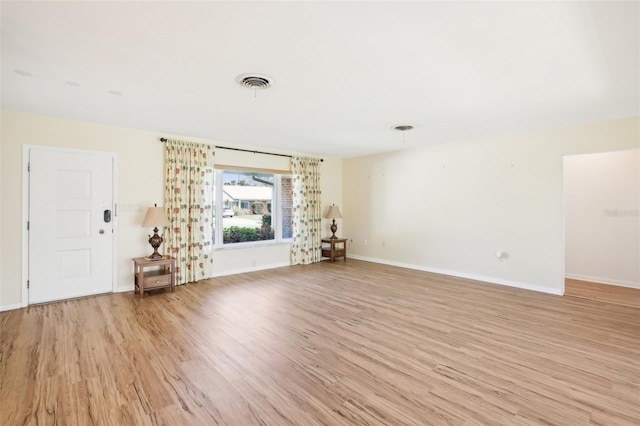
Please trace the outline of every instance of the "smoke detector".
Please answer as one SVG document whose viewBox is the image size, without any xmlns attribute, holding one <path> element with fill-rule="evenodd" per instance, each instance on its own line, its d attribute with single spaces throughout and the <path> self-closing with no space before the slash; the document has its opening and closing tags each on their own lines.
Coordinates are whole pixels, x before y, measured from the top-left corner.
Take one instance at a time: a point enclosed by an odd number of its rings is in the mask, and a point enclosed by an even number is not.
<svg viewBox="0 0 640 426">
<path fill-rule="evenodd" d="M 270 87 L 273 83 L 273 79 L 265 75 L 257 74 L 241 74 L 236 77 L 236 81 L 244 87 L 255 90 L 260 89 L 266 89 Z"/>
</svg>

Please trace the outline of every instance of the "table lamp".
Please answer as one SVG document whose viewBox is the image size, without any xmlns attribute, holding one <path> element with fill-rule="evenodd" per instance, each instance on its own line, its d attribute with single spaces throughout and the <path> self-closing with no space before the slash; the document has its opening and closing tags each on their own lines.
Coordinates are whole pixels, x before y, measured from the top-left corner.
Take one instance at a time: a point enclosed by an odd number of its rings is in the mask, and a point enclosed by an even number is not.
<svg viewBox="0 0 640 426">
<path fill-rule="evenodd" d="M 337 231 L 337 225 L 335 219 L 338 218 L 342 218 L 342 216 L 339 207 L 334 204 L 330 206 L 328 211 L 325 217 L 333 219 L 330 229 L 332 231 L 332 235 L 329 239 L 337 239 L 336 235 L 335 234 Z"/>
<path fill-rule="evenodd" d="M 153 236 L 150 235 L 148 241 L 154 250 L 154 252 L 146 259 L 153 260 L 161 260 L 163 257 L 158 251 L 159 246 L 163 243 L 163 237 L 158 234 L 158 227 L 166 227 L 170 225 L 165 211 L 163 207 L 157 207 L 156 203 L 153 207 L 148 208 L 146 215 L 141 226 L 144 227 L 154 227 L 154 232 Z"/>
</svg>

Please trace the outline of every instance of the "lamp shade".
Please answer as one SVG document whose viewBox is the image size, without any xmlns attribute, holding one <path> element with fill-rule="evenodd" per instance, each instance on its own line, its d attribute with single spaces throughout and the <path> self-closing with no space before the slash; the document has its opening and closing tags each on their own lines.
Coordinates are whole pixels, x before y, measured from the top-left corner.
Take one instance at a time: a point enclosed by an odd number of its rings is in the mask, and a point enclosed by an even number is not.
<svg viewBox="0 0 640 426">
<path fill-rule="evenodd" d="M 167 218 L 166 213 L 163 207 L 150 207 L 147 211 L 146 215 L 141 226 L 144 227 L 164 227 L 169 226 L 169 222 Z"/>
<path fill-rule="evenodd" d="M 334 204 L 335 205 L 330 206 L 328 211 L 325 217 L 334 219 L 337 218 L 342 218 L 342 216 L 339 207 Z"/>
</svg>

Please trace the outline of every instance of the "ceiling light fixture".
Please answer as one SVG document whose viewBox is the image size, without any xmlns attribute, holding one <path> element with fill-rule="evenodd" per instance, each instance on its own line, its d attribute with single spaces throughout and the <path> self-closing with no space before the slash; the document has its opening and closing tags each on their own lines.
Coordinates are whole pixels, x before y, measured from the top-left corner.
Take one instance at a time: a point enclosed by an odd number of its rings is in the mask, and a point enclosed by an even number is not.
<svg viewBox="0 0 640 426">
<path fill-rule="evenodd" d="M 410 125 L 400 125 L 392 127 L 392 130 L 401 131 L 403 136 L 403 144 L 405 141 L 405 132 L 413 129 L 414 127 Z"/>
<path fill-rule="evenodd" d="M 273 85 L 273 79 L 265 75 L 257 74 L 241 74 L 236 77 L 236 82 L 237 82 L 244 87 L 254 90 L 254 97 L 256 97 L 257 91 L 258 89 L 263 90 L 268 88 Z"/>
</svg>

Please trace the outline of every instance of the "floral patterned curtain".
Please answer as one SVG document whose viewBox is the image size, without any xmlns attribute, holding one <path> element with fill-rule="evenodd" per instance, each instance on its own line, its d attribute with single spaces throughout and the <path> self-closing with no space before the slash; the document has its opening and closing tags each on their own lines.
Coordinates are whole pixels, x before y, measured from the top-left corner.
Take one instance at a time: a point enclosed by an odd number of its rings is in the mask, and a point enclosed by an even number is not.
<svg viewBox="0 0 640 426">
<path fill-rule="evenodd" d="M 310 264 L 321 260 L 321 196 L 320 173 L 320 160 L 311 158 L 293 156 L 291 160 L 292 182 L 292 223 L 291 264 Z"/>
<path fill-rule="evenodd" d="M 176 285 L 211 278 L 213 269 L 212 256 L 214 223 L 213 222 L 213 186 L 214 146 L 176 140 L 168 140 L 165 144 L 165 206 L 170 225 L 165 232 L 165 253 L 176 258 Z"/>
</svg>

